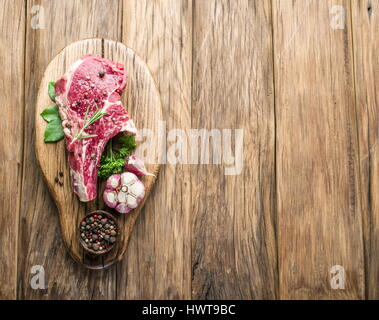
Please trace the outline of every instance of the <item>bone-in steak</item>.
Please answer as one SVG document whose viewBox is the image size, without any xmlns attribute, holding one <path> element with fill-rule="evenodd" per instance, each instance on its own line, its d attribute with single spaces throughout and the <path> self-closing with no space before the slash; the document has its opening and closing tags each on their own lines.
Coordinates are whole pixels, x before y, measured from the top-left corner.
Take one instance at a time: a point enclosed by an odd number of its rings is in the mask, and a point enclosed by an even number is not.
<svg viewBox="0 0 379 320">
<path fill-rule="evenodd" d="M 81 201 L 90 201 L 96 197 L 97 185 L 97 174 L 101 156 L 108 141 L 120 132 L 126 131 L 135 135 L 136 131 L 135 126 L 121 102 L 120 95 L 127 84 L 127 75 L 122 65 L 109 60 L 91 55 L 86 55 L 74 63 L 67 72 L 55 85 L 56 98 L 66 139 L 66 144 L 69 155 L 70 174 L 74 192 L 78 195 Z M 95 135 L 97 136 L 81 139 L 77 139 L 78 134 L 89 118 L 99 109 L 107 114 L 83 130 L 83 135 Z"/>
</svg>

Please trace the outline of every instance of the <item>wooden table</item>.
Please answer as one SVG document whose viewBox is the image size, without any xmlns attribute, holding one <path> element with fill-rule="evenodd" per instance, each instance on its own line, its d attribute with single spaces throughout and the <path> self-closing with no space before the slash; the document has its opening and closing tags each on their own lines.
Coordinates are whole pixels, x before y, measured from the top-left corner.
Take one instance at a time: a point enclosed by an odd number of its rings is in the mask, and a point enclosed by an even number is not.
<svg viewBox="0 0 379 320">
<path fill-rule="evenodd" d="M 2 186 L 0 194 L 0 297 L 7 299 L 235 299 L 379 299 L 379 112 L 379 0 L 237 0 L 1 0 L 0 58 L 2 70 L 0 81 L 1 120 L 0 167 Z M 122 42 L 133 48 L 146 61 L 160 90 L 167 129 L 243 129 L 243 172 L 239 175 L 224 175 L 225 164 L 168 164 L 163 167 L 159 180 L 139 219 L 124 260 L 116 266 L 102 271 L 90 271 L 75 263 L 69 256 L 62 242 L 56 210 L 37 165 L 34 150 L 34 114 L 37 89 L 46 66 L 58 51 L 73 41 L 93 37 L 107 38 Z M 35 264 L 45 267 L 46 290 L 31 288 L 32 268 Z M 344 276 L 343 290 L 333 280 L 335 276 Z"/>
</svg>

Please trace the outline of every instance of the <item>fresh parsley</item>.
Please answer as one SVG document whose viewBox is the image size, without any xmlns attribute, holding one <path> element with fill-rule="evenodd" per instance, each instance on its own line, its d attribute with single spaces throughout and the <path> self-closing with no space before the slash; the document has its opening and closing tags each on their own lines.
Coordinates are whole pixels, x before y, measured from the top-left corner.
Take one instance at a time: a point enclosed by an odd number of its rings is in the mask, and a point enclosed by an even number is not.
<svg viewBox="0 0 379 320">
<path fill-rule="evenodd" d="M 110 140 L 107 145 L 104 153 L 101 158 L 100 163 L 100 167 L 98 171 L 98 177 L 102 179 L 106 179 L 114 174 L 120 173 L 124 172 L 125 158 L 131 154 L 133 150 L 136 146 L 135 137 L 134 135 L 127 135 L 122 133 L 115 137 Z"/>
</svg>

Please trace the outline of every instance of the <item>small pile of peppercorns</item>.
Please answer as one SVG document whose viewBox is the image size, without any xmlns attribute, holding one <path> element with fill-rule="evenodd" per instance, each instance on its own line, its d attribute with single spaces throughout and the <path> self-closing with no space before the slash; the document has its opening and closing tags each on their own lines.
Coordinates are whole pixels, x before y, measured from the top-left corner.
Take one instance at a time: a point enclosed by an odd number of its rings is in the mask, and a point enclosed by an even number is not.
<svg viewBox="0 0 379 320">
<path fill-rule="evenodd" d="M 54 181 L 60 185 L 58 186 L 63 186 L 63 182 L 62 180 L 64 175 L 62 171 L 60 171 L 58 175 L 58 176 L 55 177 Z"/>
<path fill-rule="evenodd" d="M 82 240 L 83 245 L 89 249 L 98 252 L 107 251 L 116 241 L 118 229 L 114 220 L 106 216 L 99 213 L 94 213 L 89 215 L 88 215 L 81 221 L 80 226 L 80 236 Z"/>
</svg>

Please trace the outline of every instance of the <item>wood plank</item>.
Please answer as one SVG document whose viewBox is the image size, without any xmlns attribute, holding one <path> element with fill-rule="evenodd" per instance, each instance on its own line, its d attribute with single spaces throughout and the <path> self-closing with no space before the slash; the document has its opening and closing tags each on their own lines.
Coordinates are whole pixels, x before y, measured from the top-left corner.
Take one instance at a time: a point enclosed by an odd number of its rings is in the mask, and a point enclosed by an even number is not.
<svg viewBox="0 0 379 320">
<path fill-rule="evenodd" d="M 18 297 L 24 299 L 68 299 L 75 298 L 82 299 L 115 298 L 115 283 L 116 271 L 114 267 L 103 271 L 88 271 L 71 259 L 64 246 L 59 228 L 57 210 L 44 182 L 34 154 L 34 139 L 35 105 L 38 88 L 43 74 L 50 60 L 63 48 L 70 43 L 83 38 L 100 37 L 111 38 L 117 40 L 121 35 L 121 17 L 122 9 L 118 0 L 86 0 L 82 1 L 74 0 L 63 1 L 57 0 L 27 1 L 26 76 L 25 80 L 26 102 L 25 143 L 24 160 L 25 168 L 23 178 L 23 183 L 21 211 L 21 229 L 20 244 L 18 254 L 20 263 L 18 287 Z M 31 269 L 32 265 L 41 265 L 45 268 L 46 280 L 46 290 L 34 290 L 30 287 Z M 37 5 L 42 5 L 45 15 L 45 29 L 31 29 L 31 22 L 36 13 L 32 13 L 32 8 Z"/>
<path fill-rule="evenodd" d="M 366 277 L 366 297 L 369 299 L 379 299 L 379 231 L 379 186 L 378 182 L 379 172 L 379 89 L 379 43 L 378 39 L 379 27 L 379 0 L 370 0 L 368 1 L 352 1 L 352 10 L 355 68 L 356 98 L 359 126 L 359 152 L 361 169 L 364 228 Z"/>
<path fill-rule="evenodd" d="M 275 219 L 275 135 L 271 8 L 270 1 L 228 1 L 211 0 L 196 2 L 194 10 L 194 45 L 192 127 L 209 129 L 244 129 L 243 155 L 233 141 L 232 146 L 236 154 L 243 156 L 243 169 L 240 175 L 225 175 L 225 165 L 203 164 L 192 168 L 191 184 L 192 188 L 192 299 L 272 299 L 277 297 L 277 277 L 276 244 L 274 229 Z"/>
<path fill-rule="evenodd" d="M 354 85 L 350 1 L 337 1 L 345 9 L 345 24 L 343 29 L 333 28 L 333 20 L 339 9 L 331 14 L 335 1 L 274 0 L 273 4 L 277 138 L 277 192 L 280 299 L 364 299 L 364 274 L 361 196 L 359 177 L 358 145 Z M 345 268 L 345 289 L 333 290 L 331 286 L 331 269 L 335 264 Z"/>
<path fill-rule="evenodd" d="M 190 298 L 191 279 L 190 260 L 190 222 L 191 210 L 190 170 L 188 166 L 179 164 L 163 166 L 156 186 L 137 224 L 126 254 L 125 262 L 117 266 L 117 299 L 176 299 Z M 145 60 L 151 71 L 160 91 L 163 105 L 163 117 L 167 124 L 167 131 L 173 128 L 190 129 L 191 96 L 192 0 L 172 0 L 162 1 L 140 0 L 124 0 L 123 5 L 123 42 L 132 48 Z"/>
<path fill-rule="evenodd" d="M 23 166 L 22 161 L 23 139 L 24 87 L 23 89 L 24 69 L 25 17 L 25 10 L 23 1 L 6 0 L 2 5 L 0 16 L 1 25 L 0 44 L 0 59 L 2 67 L 2 74 L 0 82 L 0 100 L 2 104 L 2 117 L 0 129 L 1 138 L 0 149 L 0 160 L 2 188 L 0 195 L 0 281 L 0 299 L 16 299 L 17 267 L 17 251 L 21 182 Z"/>
</svg>

